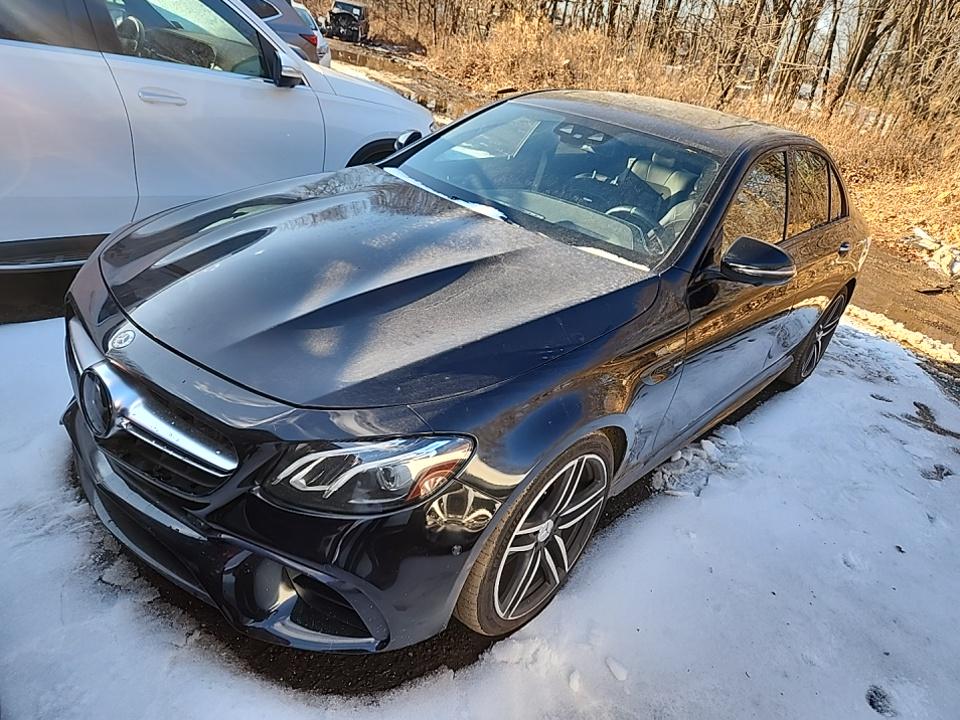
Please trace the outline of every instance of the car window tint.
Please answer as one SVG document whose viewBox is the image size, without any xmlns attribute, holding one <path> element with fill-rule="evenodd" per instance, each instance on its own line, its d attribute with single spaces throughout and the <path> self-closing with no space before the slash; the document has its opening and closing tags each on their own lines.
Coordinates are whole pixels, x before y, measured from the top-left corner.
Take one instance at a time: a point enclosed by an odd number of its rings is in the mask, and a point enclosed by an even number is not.
<svg viewBox="0 0 960 720">
<path fill-rule="evenodd" d="M 829 172 L 830 178 L 830 220 L 833 221 L 843 217 L 845 204 L 841 187 L 835 170 L 831 167 Z"/>
<path fill-rule="evenodd" d="M 268 19 L 276 17 L 282 13 L 273 5 L 265 0 L 242 0 L 246 6 L 252 10 L 260 19 Z"/>
<path fill-rule="evenodd" d="M 772 243 L 780 243 L 783 238 L 785 220 L 787 187 L 785 153 L 779 152 L 764 156 L 752 166 L 727 211 L 724 222 L 724 250 L 735 240 L 743 235 Z"/>
<path fill-rule="evenodd" d="M 827 162 L 820 154 L 810 151 L 795 151 L 793 167 L 791 176 L 790 215 L 788 227 L 788 237 L 793 236 L 826 223 L 829 219 L 829 207 Z"/>
<path fill-rule="evenodd" d="M 90 50 L 97 49 L 89 19 L 85 14 L 82 5 L 64 0 L 0 0 L 0 39 Z"/>
<path fill-rule="evenodd" d="M 120 52 L 125 55 L 258 77 L 267 77 L 266 65 L 263 60 L 257 33 L 240 15 L 220 0 L 105 0 L 116 31 Z"/>
</svg>

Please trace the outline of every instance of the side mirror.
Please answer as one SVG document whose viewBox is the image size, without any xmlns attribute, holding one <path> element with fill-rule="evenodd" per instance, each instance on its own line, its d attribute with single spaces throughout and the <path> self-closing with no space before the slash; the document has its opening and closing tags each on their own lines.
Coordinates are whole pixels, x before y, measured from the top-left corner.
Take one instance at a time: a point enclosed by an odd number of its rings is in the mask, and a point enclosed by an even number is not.
<svg viewBox="0 0 960 720">
<path fill-rule="evenodd" d="M 419 140 L 423 137 L 421 132 L 416 130 L 410 130 L 401 134 L 395 141 L 394 146 L 395 151 L 398 151 L 411 144 Z"/>
<path fill-rule="evenodd" d="M 296 65 L 294 60 L 278 51 L 274 51 L 270 57 L 270 66 L 271 78 L 274 84 L 278 87 L 286 87 L 291 88 L 305 83 L 305 77 L 300 68 Z"/>
<path fill-rule="evenodd" d="M 731 281 L 758 286 L 773 286 L 788 283 L 796 274 L 796 267 L 791 257 L 777 246 L 748 236 L 742 236 L 736 239 L 721 259 L 719 276 Z"/>
</svg>

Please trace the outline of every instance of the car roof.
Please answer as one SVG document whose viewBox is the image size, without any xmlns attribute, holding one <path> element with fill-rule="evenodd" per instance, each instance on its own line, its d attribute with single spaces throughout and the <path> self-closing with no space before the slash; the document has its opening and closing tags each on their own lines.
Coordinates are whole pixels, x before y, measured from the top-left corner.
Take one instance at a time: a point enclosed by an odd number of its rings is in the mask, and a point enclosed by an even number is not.
<svg viewBox="0 0 960 720">
<path fill-rule="evenodd" d="M 743 146 L 765 144 L 769 141 L 816 143 L 798 133 L 757 121 L 689 104 L 658 98 L 615 92 L 576 90 L 547 90 L 519 96 L 510 101 L 524 103 L 567 112 L 616 125 L 695 147 L 721 157 L 730 156 Z"/>
</svg>

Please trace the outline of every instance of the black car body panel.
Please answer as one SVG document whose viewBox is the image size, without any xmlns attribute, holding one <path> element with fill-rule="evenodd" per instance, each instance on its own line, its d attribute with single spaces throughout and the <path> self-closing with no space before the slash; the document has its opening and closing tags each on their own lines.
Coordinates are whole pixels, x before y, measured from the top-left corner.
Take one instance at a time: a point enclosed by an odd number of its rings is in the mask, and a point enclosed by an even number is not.
<svg viewBox="0 0 960 720">
<path fill-rule="evenodd" d="M 133 323 L 174 350 L 248 388 L 295 405 L 319 407 L 358 407 L 423 402 L 496 384 L 549 361 L 631 320 L 651 303 L 656 289 L 637 285 L 643 274 L 529 231 L 480 214 L 369 166 L 302 180 L 253 205 L 230 194 L 203 205 L 210 224 L 199 224 L 194 205 L 165 215 L 109 245 L 99 260 L 112 294 Z"/>
<path fill-rule="evenodd" d="M 539 472 L 580 438 L 602 431 L 615 449 L 612 493 L 625 489 L 679 448 L 741 405 L 781 373 L 830 301 L 844 288 L 851 292 L 868 248 L 865 225 L 847 200 L 832 221 L 781 241 L 798 271 L 787 283 L 751 285 L 730 281 L 717 272 L 725 217 L 736 191 L 757 159 L 772 151 L 783 152 L 792 173 L 794 151 L 823 149 L 794 134 L 689 112 L 691 141 L 725 159 L 683 237 L 653 271 L 613 261 L 493 218 L 374 167 L 278 183 L 172 210 L 119 232 L 81 269 L 68 295 L 68 363 L 78 399 L 82 372 L 98 363 L 120 378 L 142 404 L 170 409 L 180 429 L 217 442 L 237 464 L 219 475 L 199 473 L 121 424 L 101 438 L 73 402 L 63 420 L 74 442 L 83 489 L 108 528 L 158 571 L 221 610 L 232 623 L 259 638 L 308 649 L 366 652 L 394 649 L 425 639 L 446 626 L 468 573 L 498 521 Z M 475 450 L 461 472 L 428 498 L 397 511 L 355 516 L 282 508 L 261 492 L 291 443 L 356 441 L 448 433 L 474 439 Z M 529 100 L 539 104 L 576 103 L 582 111 L 682 136 L 685 115 L 668 124 L 669 107 L 643 113 L 632 99 L 619 104 L 608 94 L 546 93 Z M 382 164 L 386 168 L 434 140 L 427 138 Z"/>
</svg>

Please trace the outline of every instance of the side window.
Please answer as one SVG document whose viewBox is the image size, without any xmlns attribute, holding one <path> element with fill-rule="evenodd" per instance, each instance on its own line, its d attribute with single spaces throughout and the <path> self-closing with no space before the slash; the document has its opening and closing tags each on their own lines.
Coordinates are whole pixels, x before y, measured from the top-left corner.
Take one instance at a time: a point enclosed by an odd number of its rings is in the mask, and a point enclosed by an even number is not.
<svg viewBox="0 0 960 720">
<path fill-rule="evenodd" d="M 265 0 L 243 0 L 243 3 L 255 13 L 260 18 L 265 20 L 277 17 L 282 14 L 275 6 Z"/>
<path fill-rule="evenodd" d="M 787 191 L 786 170 L 786 160 L 784 152 L 776 152 L 761 158 L 752 166 L 727 211 L 724 221 L 722 252 L 739 237 L 746 236 L 772 243 L 780 243 L 783 239 L 785 220 Z"/>
<path fill-rule="evenodd" d="M 67 0 L 0 0 L 0 39 L 64 47 L 93 50 L 97 49 L 92 28 L 81 3 L 71 2 Z"/>
<path fill-rule="evenodd" d="M 258 34 L 250 24 L 221 0 L 104 0 L 116 29 L 119 51 L 126 55 L 258 77 L 267 77 L 266 64 L 263 60 Z"/>
<path fill-rule="evenodd" d="M 841 187 L 835 170 L 831 167 L 829 171 L 830 181 L 830 221 L 834 221 L 844 217 L 846 204 Z"/>
<path fill-rule="evenodd" d="M 788 238 L 829 222 L 829 201 L 828 168 L 825 158 L 819 154 L 811 151 L 795 151 L 790 186 L 790 214 L 788 226 Z"/>
</svg>

